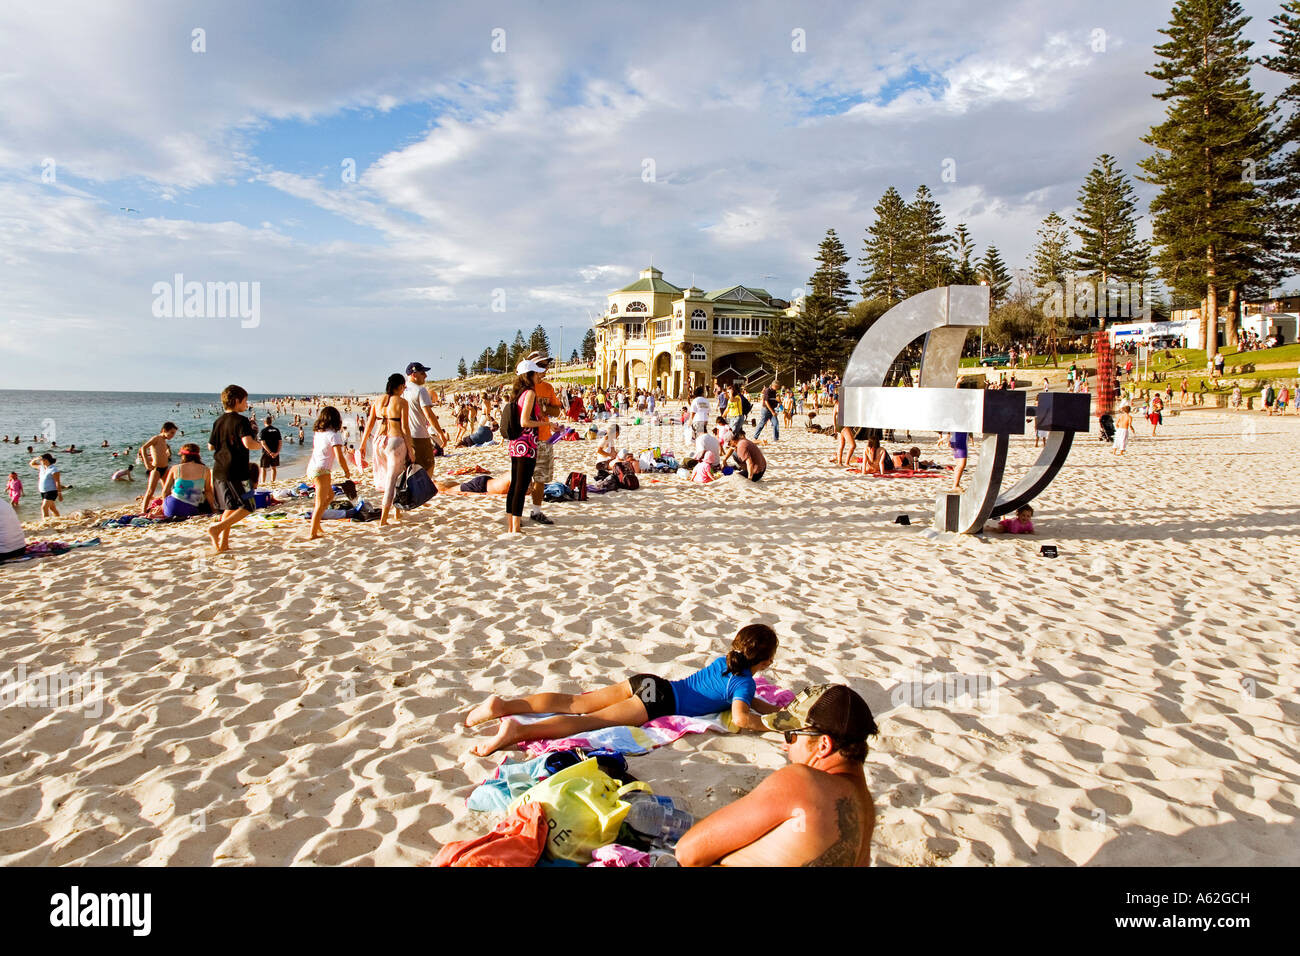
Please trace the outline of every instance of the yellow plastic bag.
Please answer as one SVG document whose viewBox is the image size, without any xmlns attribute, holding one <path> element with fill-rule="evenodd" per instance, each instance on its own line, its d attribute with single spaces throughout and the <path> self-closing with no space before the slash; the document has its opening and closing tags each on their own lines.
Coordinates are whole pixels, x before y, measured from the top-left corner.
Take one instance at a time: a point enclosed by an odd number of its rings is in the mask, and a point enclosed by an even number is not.
<svg viewBox="0 0 1300 956">
<path fill-rule="evenodd" d="M 548 822 L 547 854 L 554 858 L 589 864 L 593 849 L 614 842 L 631 805 L 620 798 L 633 790 L 649 791 L 648 785 L 639 781 L 622 786 L 602 770 L 595 759 L 587 759 L 565 769 L 530 788 L 511 804 L 510 811 L 529 803 L 540 803 Z"/>
</svg>

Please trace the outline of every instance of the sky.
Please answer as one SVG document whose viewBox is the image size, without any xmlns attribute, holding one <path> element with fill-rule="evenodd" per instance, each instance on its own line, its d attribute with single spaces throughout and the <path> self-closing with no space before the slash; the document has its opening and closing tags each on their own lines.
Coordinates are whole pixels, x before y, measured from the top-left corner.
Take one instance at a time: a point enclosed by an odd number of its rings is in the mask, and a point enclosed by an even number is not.
<svg viewBox="0 0 1300 956">
<path fill-rule="evenodd" d="M 215 391 L 232 382 L 268 393 L 372 392 L 415 359 L 443 378 L 496 342 L 541 324 L 566 359 L 615 291 L 652 263 L 675 285 L 717 289 L 744 282 L 789 299 L 806 281 L 825 230 L 835 228 L 856 263 L 875 203 L 891 184 L 907 199 L 924 183 L 940 202 L 950 227 L 965 221 L 980 254 L 992 243 L 1012 268 L 1026 265 L 1041 220 L 1054 209 L 1069 218 L 1082 181 L 1100 153 L 1112 153 L 1131 177 L 1150 150 L 1140 139 L 1164 114 L 1147 73 L 1170 7 L 1158 0 L 1033 0 L 820 2 L 494 3 L 44 2 L 0 5 L 0 387 Z M 1247 0 L 1248 35 L 1263 53 L 1278 3 Z M 243 284 L 243 312 L 223 308 L 228 283 Z M 1279 79 L 1258 70 L 1256 88 L 1275 93 Z M 1135 182 L 1144 211 L 1155 187 Z"/>
</svg>

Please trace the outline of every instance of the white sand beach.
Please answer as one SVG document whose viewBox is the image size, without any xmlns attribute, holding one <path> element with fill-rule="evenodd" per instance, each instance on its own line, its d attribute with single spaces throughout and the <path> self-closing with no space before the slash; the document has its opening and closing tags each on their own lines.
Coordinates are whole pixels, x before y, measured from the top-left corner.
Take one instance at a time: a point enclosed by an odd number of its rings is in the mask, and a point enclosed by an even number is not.
<svg viewBox="0 0 1300 956">
<path fill-rule="evenodd" d="M 723 652 L 738 627 L 756 618 L 773 624 L 783 642 L 770 679 L 795 691 L 807 683 L 847 681 L 869 701 L 881 729 L 866 768 L 879 813 L 872 862 L 882 865 L 1275 865 L 1300 863 L 1300 666 L 1298 558 L 1300 551 L 1300 419 L 1199 411 L 1171 416 L 1153 441 L 1143 425 L 1123 459 L 1093 438 L 1080 439 L 1062 475 L 1035 504 L 1038 534 L 936 544 L 918 534 L 944 481 L 863 479 L 829 463 L 835 440 L 794 428 L 765 448 L 771 467 L 760 485 L 730 479 L 702 487 L 667 475 L 640 488 L 546 508 L 557 524 L 506 537 L 503 499 L 441 496 L 389 530 L 372 523 L 327 522 L 324 542 L 293 543 L 307 522 L 244 521 L 231 532 L 232 554 L 207 555 L 206 520 L 105 532 L 76 517 L 26 526 L 31 540 L 102 538 L 102 546 L 0 568 L 0 677 L 23 664 L 28 675 L 75 671 L 103 675 L 105 700 L 80 706 L 0 707 L 0 863 L 11 865 L 427 864 L 442 844 L 488 830 L 493 819 L 465 810 L 465 798 L 500 760 L 467 754 L 480 732 L 458 725 L 466 710 L 489 693 L 587 689 L 645 670 L 676 678 Z M 778 736 L 695 735 L 630 762 L 632 771 L 700 816 L 745 792 L 785 760 Z M 589 464 L 593 442 L 558 444 L 556 476 Z M 509 471 L 498 445 L 450 460 Z M 1032 460 L 1032 435 L 1013 439 L 1011 472 Z M 950 699 L 944 672 L 985 693 Z M 1043 542 L 1060 548 L 1055 560 L 1038 556 Z"/>
</svg>

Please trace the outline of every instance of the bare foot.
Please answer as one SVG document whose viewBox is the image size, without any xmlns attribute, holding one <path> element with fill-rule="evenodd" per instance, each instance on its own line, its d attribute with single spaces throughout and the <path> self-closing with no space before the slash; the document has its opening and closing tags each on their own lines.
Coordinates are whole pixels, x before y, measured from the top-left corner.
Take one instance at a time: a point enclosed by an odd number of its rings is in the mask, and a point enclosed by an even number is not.
<svg viewBox="0 0 1300 956">
<path fill-rule="evenodd" d="M 464 722 L 466 727 L 474 726 L 484 722 L 502 717 L 507 715 L 503 707 L 501 698 L 494 694 L 487 699 L 469 711 Z"/>
<path fill-rule="evenodd" d="M 506 719 L 502 721 L 501 725 L 496 734 L 490 739 L 471 748 L 471 752 L 479 756 L 488 756 L 500 749 L 514 744 L 517 740 L 515 734 L 520 726 L 518 722 Z"/>
<path fill-rule="evenodd" d="M 220 534 L 218 530 L 213 528 L 207 530 L 207 533 L 213 543 L 213 553 L 222 553 L 223 549 L 219 540 Z"/>
</svg>

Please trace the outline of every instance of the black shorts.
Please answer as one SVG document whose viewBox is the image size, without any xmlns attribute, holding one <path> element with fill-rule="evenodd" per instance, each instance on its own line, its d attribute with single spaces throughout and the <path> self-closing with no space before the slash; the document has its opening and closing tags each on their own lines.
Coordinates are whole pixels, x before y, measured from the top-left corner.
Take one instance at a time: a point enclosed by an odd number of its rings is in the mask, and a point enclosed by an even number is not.
<svg viewBox="0 0 1300 956">
<path fill-rule="evenodd" d="M 752 482 L 757 482 L 761 480 L 765 473 L 765 469 L 758 472 L 749 477 Z"/>
<path fill-rule="evenodd" d="M 486 493 L 489 475 L 480 474 L 472 477 L 460 486 L 460 490 L 464 493 L 472 493 L 481 494 Z"/>
<path fill-rule="evenodd" d="M 225 480 L 213 482 L 214 497 L 219 511 L 229 511 L 246 510 L 251 512 L 256 510 L 255 500 L 251 492 L 245 490 L 244 483 Z"/>
<path fill-rule="evenodd" d="M 42 500 L 53 501 L 58 499 L 58 491 L 46 491 L 40 493 Z"/>
<path fill-rule="evenodd" d="M 260 462 L 260 467 L 264 469 L 267 468 L 278 468 L 280 465 L 280 458 L 279 453 L 269 453 L 265 452 L 261 455 Z"/>
<path fill-rule="evenodd" d="M 676 703 L 675 694 L 669 681 L 655 675 L 647 674 L 635 674 L 629 678 L 632 694 L 643 702 L 647 712 L 647 719 L 651 720 L 676 713 Z"/>
</svg>

